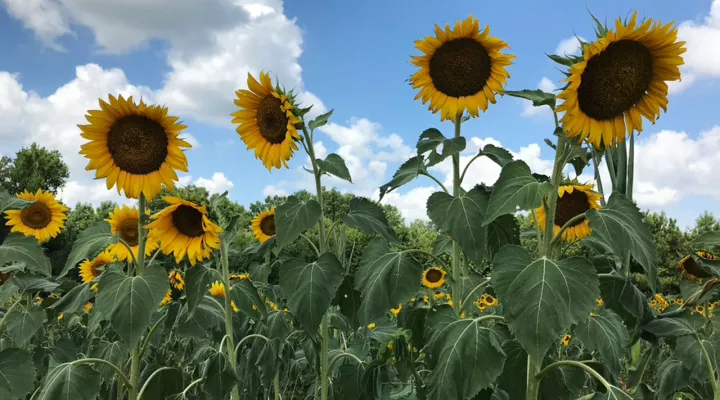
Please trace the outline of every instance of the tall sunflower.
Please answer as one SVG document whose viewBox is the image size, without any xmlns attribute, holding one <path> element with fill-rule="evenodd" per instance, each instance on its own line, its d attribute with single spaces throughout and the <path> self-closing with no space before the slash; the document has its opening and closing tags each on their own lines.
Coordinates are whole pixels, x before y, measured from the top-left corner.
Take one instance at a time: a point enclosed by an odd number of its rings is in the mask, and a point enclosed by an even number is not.
<svg viewBox="0 0 720 400">
<path fill-rule="evenodd" d="M 676 81 L 681 79 L 679 68 L 684 62 L 681 56 L 685 51 L 685 42 L 676 41 L 678 32 L 672 23 L 664 25 L 649 18 L 636 27 L 637 11 L 626 25 L 619 18 L 615 24 L 615 31 L 609 30 L 607 34 L 588 46 L 583 46 L 582 60 L 574 64 L 569 71 L 568 84 L 557 97 L 565 101 L 557 108 L 557 112 L 565 112 L 562 121 L 567 136 L 589 141 L 597 149 L 614 146 L 624 141 L 626 134 L 642 131 L 642 116 L 654 123 L 660 115 L 660 107 L 667 113 L 668 97 L 668 86 L 665 81 Z"/>
<path fill-rule="evenodd" d="M 441 268 L 437 267 L 431 267 L 424 271 L 422 279 L 422 285 L 428 288 L 433 289 L 439 288 L 444 285 L 445 281 L 446 271 Z"/>
<path fill-rule="evenodd" d="M 690 280 L 700 280 L 712 277 L 712 274 L 705 270 L 702 265 L 695 261 L 689 254 L 681 260 L 679 264 L 679 268 L 685 277 Z M 717 257 L 710 253 L 701 251 L 697 251 L 696 255 L 701 258 L 711 260 L 717 260 Z"/>
<path fill-rule="evenodd" d="M 557 235 L 565 224 L 573 218 L 591 209 L 597 209 L 601 208 L 600 203 L 601 195 L 592 191 L 593 185 L 561 185 L 558 189 L 558 199 L 556 207 L 554 222 L 554 235 Z M 582 239 L 591 235 L 591 230 L 589 226 L 589 222 L 586 218 L 582 218 L 574 223 L 562 234 L 562 240 L 569 242 Z M 541 230 L 545 231 L 546 217 L 547 213 L 543 205 L 535 210 L 536 222 Z"/>
<path fill-rule="evenodd" d="M 90 160 L 85 170 L 96 170 L 96 178 L 107 178 L 106 183 L 108 189 L 116 186 L 119 194 L 122 189 L 128 198 L 138 198 L 142 193 L 148 201 L 160 193 L 162 183 L 171 190 L 178 179 L 175 171 L 188 172 L 187 166 L 188 162 L 182 148 L 191 148 L 190 144 L 177 136 L 187 127 L 177 122 L 179 117 L 169 116 L 167 108 L 159 106 L 148 106 L 142 100 L 138 105 L 133 102 L 132 95 L 127 99 L 110 95 L 108 103 L 99 98 L 100 110 L 89 110 L 86 116 L 89 125 L 78 125 L 82 132 L 81 136 L 90 141 L 82 145 L 80 153 Z"/>
<path fill-rule="evenodd" d="M 249 73 L 247 81 L 249 90 L 240 90 L 236 91 L 237 98 L 234 102 L 240 109 L 232 114 L 233 118 L 232 123 L 240 125 L 235 129 L 249 150 L 255 150 L 255 157 L 261 159 L 265 167 L 272 171 L 273 167 L 279 169 L 283 166 L 288 169 L 287 161 L 291 159 L 294 151 L 299 150 L 294 140 L 299 140 L 300 136 L 295 126 L 302 121 L 293 114 L 295 106 L 292 98 L 285 94 L 278 87 L 274 87 L 268 73 L 261 72 L 259 82 Z"/>
<path fill-rule="evenodd" d="M 472 117 L 478 117 L 480 110 L 486 111 L 489 103 L 496 103 L 495 94 L 502 94 L 503 88 L 510 76 L 505 67 L 511 65 L 515 56 L 499 52 L 509 47 L 507 43 L 490 35 L 489 25 L 481 32 L 478 20 L 470 16 L 467 20 L 456 22 L 453 30 L 446 23 L 445 30 L 435 24 L 435 36 L 416 41 L 414 46 L 425 55 L 412 57 L 411 64 L 421 68 L 410 79 L 413 88 L 421 90 L 414 99 L 422 99 L 423 105 L 430 101 L 429 110 L 435 113 L 440 112 L 442 120 L 451 120 L 467 111 Z"/>
<path fill-rule="evenodd" d="M 102 251 L 94 260 L 86 260 L 80 264 L 79 271 L 83 283 L 89 283 L 101 275 L 105 266 L 116 261 L 114 254 L 107 251 Z"/>
<path fill-rule="evenodd" d="M 148 240 L 160 242 L 160 248 L 165 255 L 174 253 L 177 264 L 187 255 L 190 262 L 193 266 L 198 262 L 210 257 L 212 249 L 219 249 L 219 235 L 223 230 L 208 218 L 206 206 L 200 206 L 177 197 L 164 196 L 163 200 L 170 205 L 151 217 L 152 222 L 145 227 L 149 229 Z"/>
<path fill-rule="evenodd" d="M 35 194 L 31 193 L 26 190 L 16 195 L 17 198 L 32 202 L 19 210 L 11 210 L 5 211 L 7 221 L 6 226 L 12 226 L 11 232 L 19 232 L 27 236 L 34 236 L 40 243 L 44 243 L 58 235 L 64 226 L 67 219 L 66 213 L 69 209 L 57 201 L 51 192 L 44 192 L 39 189 Z"/>
<path fill-rule="evenodd" d="M 137 259 L 139 248 L 139 210 L 134 206 L 131 208 L 123 204 L 122 208 L 116 206 L 114 210 L 109 215 L 109 219 L 105 220 L 110 224 L 112 235 L 118 234 L 120 238 L 128 244 L 132 251 L 134 258 Z M 124 244 L 119 242 L 110 246 L 108 250 L 116 256 L 119 262 L 131 259 L 130 252 Z M 145 247 L 145 255 L 150 256 L 159 246 L 157 242 L 147 240 Z"/>
<path fill-rule="evenodd" d="M 273 206 L 272 208 L 263 211 L 256 216 L 252 221 L 251 229 L 256 238 L 260 243 L 264 243 L 276 234 L 275 217 L 275 210 Z"/>
</svg>

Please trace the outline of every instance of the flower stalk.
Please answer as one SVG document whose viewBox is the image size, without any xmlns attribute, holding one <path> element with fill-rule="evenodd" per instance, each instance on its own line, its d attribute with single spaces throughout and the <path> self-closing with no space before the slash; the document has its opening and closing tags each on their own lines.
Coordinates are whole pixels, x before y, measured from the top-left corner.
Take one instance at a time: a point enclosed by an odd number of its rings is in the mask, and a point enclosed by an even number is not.
<svg viewBox="0 0 720 400">
<path fill-rule="evenodd" d="M 147 236 L 145 230 L 146 217 L 145 212 L 147 205 L 147 200 L 143 194 L 140 194 L 138 208 L 139 208 L 138 229 L 138 254 L 136 260 L 136 265 L 135 272 L 136 276 L 142 274 L 144 267 L 145 252 Z M 140 368 L 141 359 L 142 359 L 141 353 L 142 343 L 138 342 L 131 351 L 131 362 L 128 392 L 129 400 L 138 400 L 138 388 Z"/>
<path fill-rule="evenodd" d="M 452 287 L 452 299 L 459 299 L 461 295 L 459 283 L 461 274 L 461 250 L 457 241 L 453 238 L 452 249 L 452 269 L 451 273 L 453 278 Z M 460 154 L 459 152 L 452 155 L 453 173 L 453 197 L 460 197 L 461 189 L 460 160 Z M 459 138 L 461 135 L 462 113 L 458 113 L 454 121 L 454 138 Z M 455 304 L 457 310 L 461 305 L 458 300 Z"/>
</svg>

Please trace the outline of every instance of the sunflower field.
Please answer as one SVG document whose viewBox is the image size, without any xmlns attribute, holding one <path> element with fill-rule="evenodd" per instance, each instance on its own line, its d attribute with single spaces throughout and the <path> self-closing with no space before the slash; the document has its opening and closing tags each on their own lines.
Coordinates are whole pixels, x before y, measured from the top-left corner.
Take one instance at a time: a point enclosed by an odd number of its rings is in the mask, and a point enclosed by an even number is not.
<svg viewBox="0 0 720 400">
<path fill-rule="evenodd" d="M 223 211 L 225 195 L 201 202 L 177 190 L 178 172 L 189 172 L 183 123 L 166 108 L 111 93 L 78 124 L 78 134 L 87 141 L 78 150 L 87 160 L 86 170 L 134 203 L 109 209 L 108 218 L 85 228 L 68 248 L 59 269 L 45 246 L 68 228 L 68 209 L 49 191 L 0 192 L 0 208 L 8 233 L 0 246 L 0 399 L 61 400 L 254 399 L 472 399 L 476 400 L 555 399 L 720 399 L 720 330 L 713 315 L 720 304 L 719 230 L 702 232 L 683 244 L 677 267 L 682 276 L 678 292 L 663 292 L 659 273 L 662 260 L 648 221 L 633 201 L 635 136 L 642 132 L 644 119 L 654 123 L 668 108 L 668 82 L 680 80 L 685 48 L 674 26 L 635 15 L 607 27 L 593 17 L 597 39 L 581 43 L 581 56 L 549 55 L 567 77 L 558 93 L 508 89 L 509 44 L 495 37 L 472 16 L 453 25 L 435 26 L 431 35 L 415 43 L 419 53 L 409 61 L 418 69 L 409 81 L 428 110 L 454 125 L 453 133 L 429 128 L 419 135 L 416 154 L 401 165 L 390 181 L 380 187 L 380 200 L 352 196 L 347 206 L 331 210 L 322 178 L 328 175 L 353 182 L 344 160 L 337 154 L 316 158 L 315 130 L 327 124 L 333 111 L 309 120 L 312 104 L 302 104 L 266 71 L 247 78 L 247 89 L 236 90 L 232 120 L 241 141 L 268 170 L 287 168 L 297 153 L 309 156 L 316 192 L 306 196 L 293 195 L 257 211 L 251 221 Z M 459 161 L 466 144 L 462 124 L 487 112 L 504 95 L 528 99 L 537 107 L 550 107 L 555 117 L 548 145 L 555 151 L 551 177 L 537 174 L 505 149 L 488 144 L 464 166 Z M 427 200 L 427 215 L 437 233 L 429 245 L 418 249 L 399 237 L 380 202 L 386 194 L 418 178 L 434 180 L 439 189 Z M 484 156 L 503 168 L 496 182 L 464 190 L 461 185 L 472 162 Z M 449 191 L 428 168 L 451 158 L 454 180 Z M 595 172 L 591 183 L 568 178 L 570 169 L 578 176 L 586 168 Z M 612 187 L 602 187 L 600 168 L 608 168 Z M 254 243 L 238 248 L 238 236 L 252 237 Z"/>
</svg>

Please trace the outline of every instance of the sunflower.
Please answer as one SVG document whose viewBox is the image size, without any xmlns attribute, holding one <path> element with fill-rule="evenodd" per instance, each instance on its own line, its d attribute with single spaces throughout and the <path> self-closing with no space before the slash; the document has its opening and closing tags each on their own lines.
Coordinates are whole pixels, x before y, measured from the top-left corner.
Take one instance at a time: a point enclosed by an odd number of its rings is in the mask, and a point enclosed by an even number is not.
<svg viewBox="0 0 720 400">
<path fill-rule="evenodd" d="M 397 317 L 400 313 L 402 311 L 403 307 L 402 305 L 398 305 L 390 310 L 394 317 Z"/>
<path fill-rule="evenodd" d="M 83 306 L 83 308 L 85 313 L 89 313 L 92 309 L 93 307 L 93 303 L 89 303 L 91 302 L 87 303 Z"/>
<path fill-rule="evenodd" d="M 168 289 L 160 304 L 161 307 L 170 303 L 173 301 L 172 294 L 172 289 Z"/>
<path fill-rule="evenodd" d="M 496 103 L 495 94 L 502 94 L 503 87 L 510 75 L 505 68 L 510 65 L 515 56 L 499 52 L 509 47 L 507 43 L 490 35 L 489 25 L 481 32 L 478 20 L 470 16 L 467 20 L 456 22 L 453 30 L 446 23 L 445 30 L 435 24 L 435 37 L 430 36 L 415 42 L 415 47 L 425 54 L 412 57 L 411 64 L 421 68 L 410 79 L 413 89 L 420 89 L 414 100 L 421 99 L 423 104 L 430 102 L 429 109 L 433 114 L 440 112 L 442 120 L 452 120 L 466 111 L 473 117 L 478 117 L 480 110 L 486 111 L 489 103 Z"/>
<path fill-rule="evenodd" d="M 224 284 L 218 281 L 215 281 L 211 286 L 208 292 L 212 295 L 211 296 L 224 298 L 225 296 L 225 289 Z"/>
<path fill-rule="evenodd" d="M 176 197 L 164 196 L 163 200 L 170 205 L 152 216 L 153 222 L 147 225 L 145 229 L 149 229 L 148 240 L 160 242 L 160 247 L 165 256 L 174 252 L 176 263 L 180 263 L 186 253 L 190 262 L 193 266 L 198 262 L 210 257 L 212 249 L 218 249 L 220 240 L 218 235 L 222 232 L 221 228 L 208 219 L 206 206 L 199 206 L 193 203 Z"/>
<path fill-rule="evenodd" d="M 277 305 L 273 302 L 268 300 L 266 302 L 268 306 L 269 306 L 271 310 L 275 311 L 279 311 L 279 309 Z"/>
<path fill-rule="evenodd" d="M 91 260 L 86 260 L 80 264 L 80 275 L 84 283 L 89 283 L 102 274 L 103 271 L 101 269 L 108 264 L 115 262 L 115 257 L 112 253 L 105 251 L 99 254 L 95 259 Z"/>
<path fill-rule="evenodd" d="M 602 307 L 604 306 L 604 302 L 602 298 L 598 298 L 597 300 L 596 298 L 596 304 L 598 307 Z"/>
<path fill-rule="evenodd" d="M 593 185 L 573 185 L 561 185 L 558 189 L 558 198 L 554 221 L 554 234 L 557 235 L 565 224 L 573 218 L 591 209 L 597 209 L 601 208 L 600 203 L 601 195 L 592 191 Z M 586 218 L 582 218 L 574 223 L 562 234 L 562 240 L 569 242 L 582 239 L 591 235 L 591 230 L 589 226 L 589 222 Z M 536 221 L 541 230 L 545 231 L 546 217 L 547 213 L 543 205 L 535 210 Z"/>
<path fill-rule="evenodd" d="M 377 326 L 376 325 L 375 323 L 371 323 L 366 327 L 370 330 L 375 330 Z"/>
<path fill-rule="evenodd" d="M 490 295 L 486 295 L 482 301 L 486 306 L 490 307 L 494 307 L 498 305 L 498 302 L 496 298 Z"/>
<path fill-rule="evenodd" d="M 232 280 L 249 280 L 250 278 L 249 274 L 248 273 L 245 273 L 241 274 L 230 274 L 229 279 Z"/>
<path fill-rule="evenodd" d="M 565 335 L 562 340 L 562 342 L 563 346 L 568 347 L 572 338 L 572 336 L 570 335 Z"/>
<path fill-rule="evenodd" d="M 61 231 L 67 219 L 66 213 L 69 209 L 57 201 L 51 192 L 44 192 L 39 189 L 35 194 L 25 191 L 16 195 L 17 198 L 31 202 L 23 208 L 19 210 L 11 210 L 5 211 L 7 221 L 6 226 L 12 226 L 11 232 L 19 232 L 27 236 L 33 236 L 41 243 L 47 242 L 51 238 L 55 238 Z"/>
<path fill-rule="evenodd" d="M 171 286 L 180 291 L 184 290 L 185 284 L 182 274 L 180 273 L 182 272 L 176 271 L 178 270 L 173 270 L 168 275 Z"/>
<path fill-rule="evenodd" d="M 134 206 L 131 208 L 123 204 L 122 208 L 116 206 L 114 210 L 109 214 L 109 219 L 105 220 L 111 225 L 111 231 L 113 235 L 118 235 L 120 239 L 126 242 L 132 251 L 134 258 L 137 259 L 139 248 L 139 236 L 138 232 L 139 224 L 139 210 Z M 119 262 L 132 259 L 130 252 L 123 243 L 119 242 L 110 246 L 108 250 L 116 256 Z M 157 242 L 147 240 L 145 246 L 145 255 L 150 256 L 159 246 Z"/>
<path fill-rule="evenodd" d="M 435 289 L 441 287 L 445 282 L 446 271 L 438 267 L 431 267 L 424 271 L 422 281 L 422 285 L 426 287 L 431 289 Z"/>
<path fill-rule="evenodd" d="M 587 139 L 597 149 L 614 146 L 624 141 L 626 134 L 642 131 L 642 116 L 654 123 L 660 115 L 660 108 L 667 112 L 668 81 L 679 81 L 681 76 L 678 66 L 685 64 L 680 54 L 685 53 L 684 42 L 676 42 L 678 32 L 672 23 L 667 25 L 648 19 L 636 27 L 637 11 L 627 25 L 616 19 L 615 31 L 608 31 L 606 36 L 583 48 L 582 60 L 574 64 L 568 72 L 567 86 L 557 97 L 565 101 L 556 110 L 565 113 L 561 120 L 568 137 L 580 137 L 581 141 Z"/>
<path fill-rule="evenodd" d="M 263 211 L 256 216 L 252 221 L 251 229 L 256 238 L 260 243 L 264 243 L 276 234 L 275 217 L 275 210 L 273 206 L 272 208 Z"/>
<path fill-rule="evenodd" d="M 692 256 L 688 255 L 681 260 L 679 264 L 679 268 L 685 277 L 690 280 L 700 280 L 710 278 L 712 275 L 703 268 L 702 265 L 695 261 Z M 712 260 L 716 259 L 715 255 L 700 251 L 695 254 L 700 257 Z"/>
<path fill-rule="evenodd" d="M 701 314 L 701 315 L 705 315 L 705 308 L 702 306 L 696 306 L 695 311 Z"/>
<path fill-rule="evenodd" d="M 236 130 L 249 150 L 255 150 L 255 157 L 261 159 L 265 167 L 272 171 L 273 167 L 279 169 L 283 166 L 288 169 L 287 161 L 291 159 L 294 151 L 299 150 L 295 140 L 300 140 L 300 136 L 294 125 L 303 122 L 293 114 L 294 106 L 292 97 L 288 98 L 278 87 L 274 87 L 268 73 L 261 72 L 259 82 L 249 73 L 247 81 L 249 90 L 236 90 L 237 99 L 233 102 L 241 109 L 231 114 L 234 118 L 231 123 L 239 124 Z"/>
</svg>

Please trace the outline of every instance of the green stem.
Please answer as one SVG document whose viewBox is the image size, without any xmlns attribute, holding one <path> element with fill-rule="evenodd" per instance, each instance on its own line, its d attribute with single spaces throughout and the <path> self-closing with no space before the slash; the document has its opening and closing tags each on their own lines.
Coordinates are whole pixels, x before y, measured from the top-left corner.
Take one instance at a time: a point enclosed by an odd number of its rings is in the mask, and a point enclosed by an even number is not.
<svg viewBox="0 0 720 400">
<path fill-rule="evenodd" d="M 526 392 L 526 400 L 537 400 L 539 396 L 540 382 L 540 378 L 535 378 L 540 372 L 541 367 L 541 363 L 536 362 L 532 356 L 528 355 L 527 362 L 527 369 Z"/>
<path fill-rule="evenodd" d="M 554 223 L 558 198 L 558 187 L 559 189 L 563 169 L 565 162 L 565 143 L 560 137 L 558 140 L 554 165 L 551 181 L 553 188 L 552 192 L 549 195 L 546 212 L 546 222 L 543 239 L 543 245 L 541 253 L 544 257 L 551 253 L 551 242 L 554 236 Z"/>
<path fill-rule="evenodd" d="M 431 258 L 438 262 L 447 268 L 447 264 L 443 259 L 436 255 L 432 253 L 425 250 L 419 249 L 406 249 L 408 250 L 403 250 L 399 252 L 400 254 L 409 253 L 417 253 L 422 254 Z"/>
<path fill-rule="evenodd" d="M 272 342 L 270 339 L 260 334 L 250 334 L 241 339 L 235 348 L 235 353 L 237 354 L 238 353 L 240 348 L 244 342 L 252 338 L 260 338 L 264 340 L 272 346 L 274 346 Z M 287 337 L 286 340 L 287 342 Z"/>
<path fill-rule="evenodd" d="M 130 255 L 132 264 L 135 265 L 137 265 L 137 260 L 131 247 L 126 241 L 121 238 L 118 238 L 119 242 L 126 248 Z"/>
<path fill-rule="evenodd" d="M 159 326 L 165 319 L 167 315 L 166 313 L 165 315 L 161 316 L 151 328 L 149 332 L 146 336 L 144 341 L 140 349 L 140 353 L 139 353 L 141 358 L 143 357 L 146 350 L 152 337 Z"/>
<path fill-rule="evenodd" d="M 442 189 L 445 193 L 449 193 L 447 189 L 443 184 L 443 183 L 439 181 L 436 177 L 429 173 L 425 172 L 420 174 L 426 176 L 438 184 Z"/>
<path fill-rule="evenodd" d="M 472 295 L 477 291 L 489 285 L 490 281 L 491 280 L 486 280 L 478 285 L 462 300 L 460 308 L 458 312 L 460 314 L 461 314 L 466 310 L 467 306 L 468 303 Z"/>
<path fill-rule="evenodd" d="M 483 155 L 480 151 L 477 155 L 476 155 L 471 159 L 469 161 L 464 168 L 463 171 L 460 176 L 460 182 L 462 183 L 469 168 L 472 163 Z"/>
<path fill-rule="evenodd" d="M 192 382 L 183 390 L 181 398 L 186 398 L 187 392 L 193 387 L 200 383 L 204 380 L 204 378 L 200 378 Z"/>
<path fill-rule="evenodd" d="M 305 239 L 311 246 L 312 248 L 315 252 L 318 257 L 320 256 L 320 253 L 318 249 L 312 241 L 312 240 L 305 235 L 301 233 L 301 237 Z"/>
<path fill-rule="evenodd" d="M 550 245 L 553 246 L 561 239 L 564 232 L 576 223 L 581 220 L 585 218 L 585 213 L 584 213 L 577 215 L 566 222 L 561 228 L 557 235 L 554 236 L 551 241 Z"/>
<path fill-rule="evenodd" d="M 599 193 L 602 195 L 600 200 L 603 207 L 606 205 L 604 191 L 600 175 L 599 168 L 599 163 L 596 151 L 594 149 L 592 155 L 594 170 L 595 181 L 596 181 Z"/>
<path fill-rule="evenodd" d="M 274 391 L 274 399 L 277 400 L 281 400 L 282 398 L 280 391 L 281 390 L 280 383 L 279 371 L 275 373 L 273 381 Z"/>
<path fill-rule="evenodd" d="M 613 152 L 617 154 L 618 158 L 617 157 L 616 174 L 616 181 L 617 187 L 614 191 L 620 192 L 627 197 L 627 166 L 628 161 L 627 156 L 627 146 L 625 142 L 619 144 Z"/>
<path fill-rule="evenodd" d="M 144 392 L 153 378 L 162 371 L 165 370 L 169 370 L 174 368 L 168 367 L 161 367 L 153 372 L 146 380 L 141 389 L 138 395 L 138 400 L 141 400 L 143 396 Z"/>
<path fill-rule="evenodd" d="M 627 170 L 627 188 L 626 192 L 627 194 L 627 198 L 632 201 L 633 197 L 634 178 L 635 148 L 634 132 L 630 134 L 629 143 L 629 150 Z"/>
<path fill-rule="evenodd" d="M 614 160 L 610 150 L 606 150 L 605 153 L 605 159 L 607 164 L 607 168 L 610 176 L 612 186 L 612 190 L 613 192 L 617 190 L 616 183 L 616 172 Z"/>
<path fill-rule="evenodd" d="M 220 247 L 221 253 L 222 275 L 223 284 L 225 289 L 224 304 L 224 314 L 227 344 L 227 352 L 233 372 L 236 372 L 237 368 L 237 361 L 235 353 L 234 338 L 232 301 L 230 293 L 230 278 L 228 252 L 228 243 L 226 243 L 225 238 L 223 238 Z M 239 400 L 240 398 L 238 387 L 236 383 L 233 387 L 231 395 L 231 400 Z"/>
<path fill-rule="evenodd" d="M 474 319 L 474 322 L 478 323 L 483 321 L 490 320 L 494 320 L 503 321 L 504 319 L 505 318 L 499 315 L 485 315 Z"/>
<path fill-rule="evenodd" d="M 461 250 L 457 241 L 453 237 L 452 254 L 452 268 L 451 273 L 453 278 L 452 287 L 452 295 L 453 299 L 458 299 L 460 296 L 460 288 L 459 284 L 461 271 L 460 261 L 461 255 Z M 460 167 L 460 153 L 456 153 L 452 155 L 453 173 L 453 197 L 459 197 L 461 190 Z M 458 139 L 461 135 L 462 113 L 456 116 L 454 123 L 454 137 Z M 460 305 L 459 302 L 455 304 L 456 309 L 459 309 Z"/>
<path fill-rule="evenodd" d="M 714 396 L 713 395 L 714 400 L 720 400 L 720 389 L 714 367 L 710 357 L 708 353 L 699 336 L 695 335 L 696 340 L 697 340 L 701 347 L 708 371 L 710 377 L 711 385 L 713 390 Z"/>
<path fill-rule="evenodd" d="M 147 200 L 142 193 L 139 198 L 138 241 L 138 255 L 136 260 L 136 275 L 141 275 L 144 268 L 144 261 L 146 242 L 145 221 L 146 217 L 145 212 Z M 128 396 L 129 400 L 138 400 L 138 393 L 137 389 L 140 370 L 141 356 L 141 344 L 137 343 L 131 352 L 130 380 L 127 384 L 128 388 Z"/>
<path fill-rule="evenodd" d="M 18 304 L 21 303 L 21 298 L 12 304 L 12 305 L 7 311 L 0 322 L 0 333 L 1 335 L 4 326 L 8 317 Z"/>
<path fill-rule="evenodd" d="M 609 391 L 612 386 L 605 378 L 592 368 L 585 364 L 577 361 L 567 360 L 562 360 L 551 364 L 537 373 L 534 377 L 538 384 L 538 386 L 543 376 L 545 375 L 553 369 L 562 366 L 569 366 L 578 368 L 583 369 L 587 373 L 595 378 Z"/>
<path fill-rule="evenodd" d="M 146 244 L 146 233 L 144 227 L 147 216 L 145 214 L 147 200 L 145 199 L 144 195 L 141 194 L 139 201 L 139 210 L 138 249 L 138 255 L 136 260 L 137 264 L 137 271 L 138 275 L 142 274 L 144 268 L 144 264 Z"/>
<path fill-rule="evenodd" d="M 359 358 L 353 354 L 351 353 L 343 352 L 334 359 L 332 363 L 330 363 L 329 368 L 333 367 L 337 361 L 344 357 L 350 358 L 354 360 L 359 364 L 364 364 L 364 362 Z"/>
</svg>

